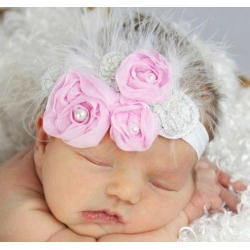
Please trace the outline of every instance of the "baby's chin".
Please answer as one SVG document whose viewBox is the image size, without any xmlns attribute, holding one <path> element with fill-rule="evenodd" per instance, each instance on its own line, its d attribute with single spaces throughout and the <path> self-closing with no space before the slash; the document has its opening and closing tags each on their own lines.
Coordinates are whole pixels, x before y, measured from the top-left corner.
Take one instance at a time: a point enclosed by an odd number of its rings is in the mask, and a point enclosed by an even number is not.
<svg viewBox="0 0 250 250">
<path fill-rule="evenodd" d="M 112 234 L 121 234 L 125 233 L 122 229 L 122 228 L 118 226 L 116 229 L 116 227 L 105 224 L 90 223 L 88 224 L 82 223 L 84 224 L 68 225 L 67 225 L 69 229 L 70 229 L 77 234 L 81 235 L 95 238 L 96 240 L 104 236 Z"/>
<path fill-rule="evenodd" d="M 90 224 L 82 223 L 84 224 L 68 225 L 67 225 L 69 229 L 70 229 L 77 234 L 84 236 L 91 237 L 97 240 L 102 237 L 105 236 L 115 234 L 133 234 L 144 233 L 152 230 L 153 229 L 147 230 L 145 232 L 145 228 L 136 228 L 130 229 L 132 228 L 126 228 L 126 226 L 118 225 L 112 225 L 99 223 L 88 223 Z"/>
</svg>

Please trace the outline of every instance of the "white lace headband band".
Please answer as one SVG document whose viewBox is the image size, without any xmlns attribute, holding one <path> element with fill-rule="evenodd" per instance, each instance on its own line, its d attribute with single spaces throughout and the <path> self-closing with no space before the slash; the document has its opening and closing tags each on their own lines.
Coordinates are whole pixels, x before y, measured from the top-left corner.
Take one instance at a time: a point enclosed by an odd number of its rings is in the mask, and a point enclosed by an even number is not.
<svg viewBox="0 0 250 250">
<path fill-rule="evenodd" d="M 149 148 L 158 135 L 171 139 L 183 139 L 193 147 L 199 159 L 208 143 L 208 134 L 205 128 L 199 121 L 199 110 L 193 101 L 184 93 L 174 88 L 171 76 L 172 69 L 170 63 L 158 52 L 150 50 L 139 50 L 125 57 L 119 53 L 108 53 L 102 60 L 100 64 L 100 76 L 96 77 L 91 72 L 84 70 L 79 71 L 69 70 L 54 83 L 51 79 L 44 79 L 42 88 L 46 91 L 51 89 L 44 117 L 44 129 L 50 135 L 60 138 L 68 144 L 80 148 L 97 146 L 110 128 L 110 136 L 123 151 L 143 151 Z"/>
<path fill-rule="evenodd" d="M 188 143 L 193 147 L 197 154 L 199 160 L 205 150 L 207 145 L 209 141 L 209 137 L 207 132 L 205 128 L 202 123 L 198 122 L 197 125 L 193 131 L 187 135 L 181 138 Z"/>
<path fill-rule="evenodd" d="M 171 94 L 166 101 L 158 105 L 154 106 L 153 110 L 158 116 L 161 122 L 162 127 L 159 133 L 163 137 L 171 139 L 176 139 L 181 138 L 192 146 L 196 152 L 199 159 L 202 155 L 209 141 L 209 137 L 207 131 L 203 125 L 199 120 L 199 111 L 197 107 L 194 103 L 188 96 L 181 92 L 173 89 Z"/>
</svg>

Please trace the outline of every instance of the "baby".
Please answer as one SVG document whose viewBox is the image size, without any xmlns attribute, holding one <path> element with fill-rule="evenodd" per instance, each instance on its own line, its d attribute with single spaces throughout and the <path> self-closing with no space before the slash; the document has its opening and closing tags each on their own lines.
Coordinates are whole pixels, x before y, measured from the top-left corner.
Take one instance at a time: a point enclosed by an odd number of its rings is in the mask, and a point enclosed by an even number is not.
<svg viewBox="0 0 250 250">
<path fill-rule="evenodd" d="M 36 139 L 34 144 L 16 155 L 0 167 L 0 241 L 176 241 L 180 229 L 201 216 L 205 209 L 212 211 L 221 207 L 224 201 L 232 210 L 236 211 L 237 198 L 226 189 L 231 185 L 235 190 L 242 190 L 246 187 L 240 182 L 230 183 L 230 176 L 220 171 L 202 156 L 209 141 L 213 138 L 220 114 L 219 104 L 220 96 L 215 83 L 218 79 L 208 58 L 204 56 L 201 47 L 190 40 L 174 25 L 161 18 L 157 18 L 154 14 L 144 16 L 137 13 L 123 13 L 116 9 L 111 9 L 108 14 L 101 10 L 90 12 L 78 11 L 74 28 L 66 27 L 67 32 L 72 32 L 68 43 L 51 47 L 49 58 L 50 63 L 38 70 L 37 77 L 38 86 L 34 87 L 33 98 L 27 100 L 40 108 L 33 110 L 35 119 Z"/>
</svg>

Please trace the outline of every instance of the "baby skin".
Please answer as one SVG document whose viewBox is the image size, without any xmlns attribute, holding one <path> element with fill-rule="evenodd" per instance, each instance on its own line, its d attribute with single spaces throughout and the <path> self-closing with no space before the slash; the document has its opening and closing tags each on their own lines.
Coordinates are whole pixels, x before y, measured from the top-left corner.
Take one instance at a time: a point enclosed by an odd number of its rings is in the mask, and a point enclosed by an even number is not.
<svg viewBox="0 0 250 250">
<path fill-rule="evenodd" d="M 235 212 L 238 201 L 235 195 L 227 190 L 230 184 L 236 191 L 243 191 L 246 187 L 240 182 L 230 183 L 230 176 L 218 170 L 214 165 L 203 158 L 197 164 L 197 155 L 191 146 L 181 139 L 175 140 L 169 140 L 159 136 L 148 150 L 140 152 L 125 152 L 118 148 L 108 133 L 96 147 L 82 149 L 71 147 L 59 139 L 48 136 L 43 130 L 42 121 L 42 115 L 37 119 L 37 139 L 35 145 L 19 153 L 0 167 L 0 241 L 176 241 L 180 229 L 201 216 L 204 212 L 204 205 L 209 211 L 218 210 L 224 202 Z"/>
</svg>

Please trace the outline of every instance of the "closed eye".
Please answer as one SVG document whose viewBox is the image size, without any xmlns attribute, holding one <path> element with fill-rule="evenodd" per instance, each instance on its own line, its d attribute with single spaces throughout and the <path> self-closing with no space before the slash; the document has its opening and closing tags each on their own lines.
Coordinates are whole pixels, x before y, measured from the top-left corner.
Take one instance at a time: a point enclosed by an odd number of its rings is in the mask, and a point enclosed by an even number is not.
<svg viewBox="0 0 250 250">
<path fill-rule="evenodd" d="M 163 183 L 161 183 L 158 181 L 149 181 L 149 182 L 153 188 L 155 188 L 166 191 L 177 191 L 177 190 L 171 187 L 168 187 L 167 184 Z"/>
<path fill-rule="evenodd" d="M 84 155 L 78 152 L 77 153 L 77 154 L 84 158 L 88 161 L 96 165 L 103 167 L 113 167 L 108 164 L 97 160 L 90 157 Z"/>
<path fill-rule="evenodd" d="M 94 159 L 87 157 L 84 158 L 86 159 L 92 163 L 99 166 L 106 167 L 111 167 L 111 166 L 107 164 Z"/>
</svg>

